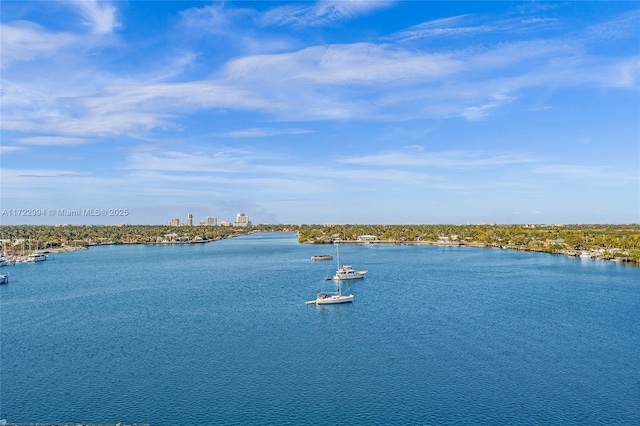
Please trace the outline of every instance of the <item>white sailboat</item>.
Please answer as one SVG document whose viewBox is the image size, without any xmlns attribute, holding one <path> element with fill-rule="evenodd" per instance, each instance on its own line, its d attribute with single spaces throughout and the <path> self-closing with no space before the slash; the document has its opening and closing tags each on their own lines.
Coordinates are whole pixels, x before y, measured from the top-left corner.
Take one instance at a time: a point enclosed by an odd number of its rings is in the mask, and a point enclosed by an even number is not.
<svg viewBox="0 0 640 426">
<path fill-rule="evenodd" d="M 342 286 L 341 281 L 338 281 L 338 287 L 337 292 L 322 292 L 317 294 L 315 300 L 307 301 L 306 304 L 325 305 L 330 304 L 334 304 L 349 303 L 353 302 L 354 296 L 353 294 L 347 294 L 349 295 L 342 294 Z"/>
</svg>

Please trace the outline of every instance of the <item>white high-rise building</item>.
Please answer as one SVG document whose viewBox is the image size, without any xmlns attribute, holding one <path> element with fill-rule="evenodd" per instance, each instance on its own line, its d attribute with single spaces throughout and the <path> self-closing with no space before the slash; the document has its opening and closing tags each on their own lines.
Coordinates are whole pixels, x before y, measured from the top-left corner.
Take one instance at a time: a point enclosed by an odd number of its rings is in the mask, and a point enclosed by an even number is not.
<svg viewBox="0 0 640 426">
<path fill-rule="evenodd" d="M 216 226 L 217 224 L 217 218 L 215 217 L 207 216 L 206 221 L 206 225 L 209 226 Z"/>
<path fill-rule="evenodd" d="M 187 217 L 187 221 L 186 225 L 189 226 L 193 226 L 193 216 L 192 214 L 188 214 Z"/>
<path fill-rule="evenodd" d="M 251 223 L 248 217 L 243 213 L 239 213 L 236 218 L 236 220 L 233 225 L 233 226 L 238 227 L 246 227 L 251 226 Z"/>
</svg>

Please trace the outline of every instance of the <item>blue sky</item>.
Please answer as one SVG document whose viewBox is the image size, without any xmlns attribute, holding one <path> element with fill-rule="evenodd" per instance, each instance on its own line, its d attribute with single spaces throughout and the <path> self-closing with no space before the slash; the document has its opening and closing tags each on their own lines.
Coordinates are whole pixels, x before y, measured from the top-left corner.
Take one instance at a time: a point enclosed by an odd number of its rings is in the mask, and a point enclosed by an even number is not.
<svg viewBox="0 0 640 426">
<path fill-rule="evenodd" d="M 640 4 L 636 2 L 526 2 L 336 1 L 307 2 L 1 1 L 1 223 L 163 224 L 192 212 L 196 222 L 210 216 L 230 221 L 244 211 L 254 223 L 472 224 L 483 223 L 640 223 Z M 128 209 L 127 217 L 18 217 L 11 209 Z"/>
</svg>

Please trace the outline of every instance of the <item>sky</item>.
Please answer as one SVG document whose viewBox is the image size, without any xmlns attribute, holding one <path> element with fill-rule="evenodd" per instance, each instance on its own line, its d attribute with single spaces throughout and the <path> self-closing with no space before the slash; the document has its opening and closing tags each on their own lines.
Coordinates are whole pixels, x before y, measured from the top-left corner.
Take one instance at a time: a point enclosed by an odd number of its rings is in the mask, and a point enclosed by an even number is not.
<svg viewBox="0 0 640 426">
<path fill-rule="evenodd" d="M 255 224 L 417 224 L 640 223 L 640 2 L 549 2 L 321 1 L 317 2 L 61 1 L 4 1 L 0 2 L 1 163 L 0 224 L 160 224 L 192 214 L 196 223 L 210 216 L 233 222 L 240 211 Z M 64 216 L 63 211 L 81 211 L 80 216 Z"/>
</svg>

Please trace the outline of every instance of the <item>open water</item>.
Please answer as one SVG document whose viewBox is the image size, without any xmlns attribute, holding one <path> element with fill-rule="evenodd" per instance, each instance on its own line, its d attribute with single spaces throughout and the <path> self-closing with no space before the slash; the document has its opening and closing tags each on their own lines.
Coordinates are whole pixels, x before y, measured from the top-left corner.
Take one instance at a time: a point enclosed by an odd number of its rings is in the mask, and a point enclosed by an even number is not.
<svg viewBox="0 0 640 426">
<path fill-rule="evenodd" d="M 174 246 L 104 246 L 58 255 L 45 262 L 5 267 L 11 282 L 0 287 L 0 332 L 1 356 L 0 418 L 9 422 L 146 423 L 153 425 L 450 425 L 484 424 L 551 425 L 640 424 L 640 269 L 594 260 L 493 249 L 381 245 L 340 245 L 341 262 L 370 271 L 365 279 L 349 283 L 355 303 L 320 307 L 303 303 L 335 284 L 322 279 L 334 273 L 336 261 L 312 262 L 312 254 L 334 254 L 335 247 L 299 245 L 294 234 L 258 234 L 205 244 Z"/>
</svg>

